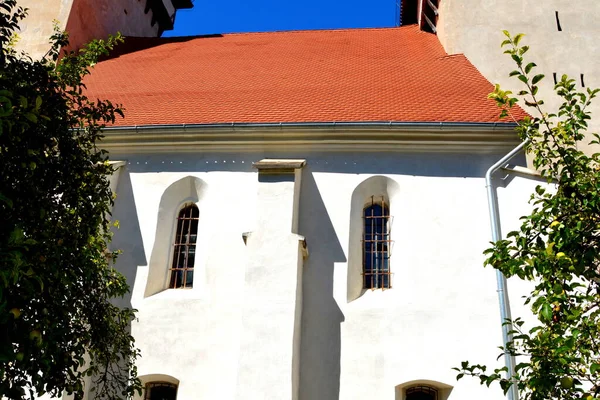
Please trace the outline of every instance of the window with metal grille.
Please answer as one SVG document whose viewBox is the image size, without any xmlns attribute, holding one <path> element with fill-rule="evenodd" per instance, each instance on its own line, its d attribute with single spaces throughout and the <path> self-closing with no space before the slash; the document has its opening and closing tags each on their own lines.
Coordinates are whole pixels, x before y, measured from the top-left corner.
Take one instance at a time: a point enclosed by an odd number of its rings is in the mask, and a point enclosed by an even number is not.
<svg viewBox="0 0 600 400">
<path fill-rule="evenodd" d="M 196 251 L 196 245 L 199 217 L 199 211 L 196 205 L 191 204 L 185 207 L 180 211 L 177 220 L 177 227 L 173 251 L 173 259 L 170 271 L 170 288 L 191 288 L 193 285 L 193 275 Z"/>
<path fill-rule="evenodd" d="M 435 388 L 428 386 L 414 386 L 406 389 L 406 400 L 438 400 L 438 392 Z"/>
<path fill-rule="evenodd" d="M 438 8 L 438 4 L 439 0 L 422 0 L 421 5 L 421 30 L 430 32 L 435 33 L 437 32 L 437 25 L 439 13 Z"/>
<path fill-rule="evenodd" d="M 363 215 L 363 287 L 367 289 L 374 289 L 379 288 L 386 289 L 391 288 L 391 273 L 389 263 L 391 252 L 390 223 L 389 207 L 385 202 L 384 198 L 376 199 L 371 196 L 371 203 L 364 208 Z"/>
<path fill-rule="evenodd" d="M 145 393 L 144 400 L 175 400 L 177 393 L 177 385 L 171 383 L 165 382 L 152 382 L 145 385 Z"/>
</svg>

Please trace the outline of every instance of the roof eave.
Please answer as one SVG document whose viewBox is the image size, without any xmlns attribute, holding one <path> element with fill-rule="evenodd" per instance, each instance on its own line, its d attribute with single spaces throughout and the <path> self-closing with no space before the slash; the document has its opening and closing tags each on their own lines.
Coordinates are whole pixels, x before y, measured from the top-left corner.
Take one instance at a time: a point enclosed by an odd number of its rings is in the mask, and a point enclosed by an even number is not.
<svg viewBox="0 0 600 400">
<path fill-rule="evenodd" d="M 298 151 L 305 148 L 314 151 L 386 151 L 471 152 L 484 153 L 504 151 L 519 143 L 514 123 L 482 122 L 421 122 L 370 121 L 366 122 L 308 122 L 248 123 L 186 124 L 105 127 L 102 147 L 114 154 L 213 151 L 223 152 L 238 151 L 293 150 Z"/>
</svg>

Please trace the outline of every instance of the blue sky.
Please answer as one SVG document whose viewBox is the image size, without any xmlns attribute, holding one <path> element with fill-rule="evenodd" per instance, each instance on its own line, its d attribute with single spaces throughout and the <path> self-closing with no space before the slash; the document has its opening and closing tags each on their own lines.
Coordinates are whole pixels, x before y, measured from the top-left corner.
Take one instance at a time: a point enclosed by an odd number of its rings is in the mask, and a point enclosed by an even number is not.
<svg viewBox="0 0 600 400">
<path fill-rule="evenodd" d="M 176 17 L 174 30 L 165 32 L 162 36 L 182 36 L 221 33 L 315 29 L 353 28 L 362 27 L 389 27 L 394 26 L 398 17 L 397 4 L 400 0 L 303 0 L 299 1 L 279 0 L 195 0 L 193 10 L 179 10 Z"/>
</svg>

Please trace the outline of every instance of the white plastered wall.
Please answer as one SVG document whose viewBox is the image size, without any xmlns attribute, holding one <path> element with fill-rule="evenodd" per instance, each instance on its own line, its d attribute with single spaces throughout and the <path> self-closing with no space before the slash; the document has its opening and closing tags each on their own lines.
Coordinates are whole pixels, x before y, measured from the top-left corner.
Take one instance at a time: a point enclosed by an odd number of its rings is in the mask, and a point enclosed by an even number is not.
<svg viewBox="0 0 600 400">
<path fill-rule="evenodd" d="M 303 262 L 301 331 L 299 347 L 299 400 L 351 400 L 366 399 L 397 400 L 406 382 L 434 381 L 450 393 L 448 399 L 502 399 L 501 390 L 482 387 L 473 380 L 464 379 L 456 383 L 453 368 L 465 359 L 500 366 L 496 359 L 501 339 L 494 270 L 482 268 L 483 252 L 490 238 L 483 173 L 501 154 L 480 155 L 420 153 L 414 154 L 380 153 L 265 154 L 261 153 L 204 154 L 131 156 L 118 155 L 129 162 L 121 177 L 115 213 L 119 215 L 122 234 L 114 239 L 124 252 L 119 265 L 134 285 L 130 303 L 140 311 L 131 329 L 142 352 L 138 365 L 140 375 L 163 374 L 179 380 L 178 399 L 250 399 L 238 384 L 240 373 L 257 378 L 280 373 L 261 358 L 244 355 L 243 305 L 264 302 L 264 310 L 274 307 L 268 293 L 244 290 L 253 278 L 246 274 L 248 253 L 241 234 L 256 231 L 258 175 L 249 164 L 264 158 L 306 158 L 299 203 L 298 233 L 306 238 L 310 256 Z M 171 238 L 157 236 L 161 199 L 171 185 L 189 177 L 199 180 L 206 191 L 202 193 L 200 220 L 202 255 L 198 260 L 203 269 L 203 283 L 190 290 L 166 289 L 145 297 L 149 266 L 157 246 L 169 248 Z M 393 290 L 369 291 L 348 302 L 348 264 L 353 248 L 351 228 L 353 193 L 372 177 L 386 182 L 393 220 Z M 501 193 L 502 217 L 514 227 L 516 218 L 528 210 L 527 200 L 536 183 L 516 177 Z M 266 393 L 252 397 L 258 400 L 291 398 L 290 380 L 272 381 Z M 266 336 L 261 350 L 274 356 L 290 358 L 291 350 Z M 255 326 L 277 324 L 278 313 L 262 312 L 251 322 Z M 269 218 L 289 221 L 289 216 L 275 213 Z M 289 325 L 290 315 L 280 322 Z"/>
</svg>

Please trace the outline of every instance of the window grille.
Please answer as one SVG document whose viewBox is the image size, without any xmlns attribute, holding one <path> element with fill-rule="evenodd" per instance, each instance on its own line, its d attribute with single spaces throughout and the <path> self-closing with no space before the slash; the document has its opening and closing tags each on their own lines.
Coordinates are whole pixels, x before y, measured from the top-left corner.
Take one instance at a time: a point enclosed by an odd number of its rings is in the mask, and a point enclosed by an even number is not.
<svg viewBox="0 0 600 400">
<path fill-rule="evenodd" d="M 435 33 L 437 32 L 437 25 L 439 13 L 438 8 L 438 0 L 423 0 L 421 4 L 421 30 L 430 32 Z"/>
<path fill-rule="evenodd" d="M 177 228 L 174 242 L 173 257 L 172 265 L 170 269 L 170 288 L 191 288 L 193 285 L 193 275 L 196 251 L 196 245 L 199 217 L 199 211 L 196 205 L 189 205 L 180 210 L 177 220 Z"/>
<path fill-rule="evenodd" d="M 374 289 L 379 288 L 386 289 L 391 288 L 391 273 L 389 263 L 391 254 L 390 221 L 389 208 L 383 197 L 376 201 L 374 197 L 371 197 L 371 203 L 363 210 L 363 287 L 367 289 Z"/>
<path fill-rule="evenodd" d="M 145 393 L 144 400 L 176 400 L 177 389 L 177 385 L 171 383 L 165 382 L 151 382 L 146 385 L 145 389 Z"/>
<path fill-rule="evenodd" d="M 406 400 L 438 400 L 438 392 L 435 388 L 428 386 L 414 386 L 406 389 Z"/>
</svg>

